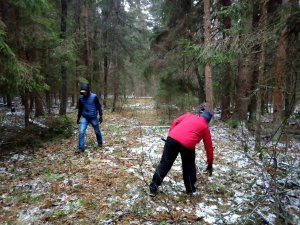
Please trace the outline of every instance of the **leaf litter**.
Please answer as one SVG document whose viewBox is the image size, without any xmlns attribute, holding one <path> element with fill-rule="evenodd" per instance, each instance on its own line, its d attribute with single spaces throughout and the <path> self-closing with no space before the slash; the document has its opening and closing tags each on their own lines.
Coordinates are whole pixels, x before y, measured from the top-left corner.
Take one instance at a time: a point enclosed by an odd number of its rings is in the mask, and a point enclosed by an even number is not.
<svg viewBox="0 0 300 225">
<path fill-rule="evenodd" d="M 104 140 L 104 148 L 97 148 L 92 127 L 87 129 L 86 142 L 87 148 L 85 154 L 74 154 L 77 142 L 78 128 L 74 126 L 74 135 L 70 139 L 53 142 L 34 152 L 29 150 L 22 153 L 12 153 L 0 161 L 0 202 L 1 206 L 0 219 L 3 224 L 145 224 L 171 223 L 180 224 L 242 224 L 248 221 L 255 223 L 255 217 L 270 224 L 276 224 L 278 217 L 274 209 L 274 196 L 271 192 L 273 179 L 284 186 L 285 198 L 282 202 L 294 224 L 299 224 L 300 203 L 299 178 L 299 142 L 295 141 L 289 142 L 292 156 L 288 162 L 282 157 L 282 164 L 296 172 L 290 174 L 288 178 L 273 177 L 276 173 L 265 173 L 266 166 L 261 164 L 252 150 L 254 137 L 249 134 L 241 138 L 241 130 L 246 128 L 230 129 L 227 125 L 216 120 L 211 129 L 215 151 L 214 172 L 212 177 L 208 177 L 203 171 L 206 166 L 206 158 L 202 142 L 197 145 L 196 154 L 197 178 L 197 193 L 193 196 L 186 195 L 181 172 L 181 161 L 179 155 L 159 190 L 159 194 L 153 198 L 148 197 L 148 186 L 162 153 L 164 142 L 160 139 L 166 137 L 168 130 L 168 124 L 160 124 L 159 116 L 151 99 L 134 99 L 119 113 L 104 112 L 104 121 L 101 127 Z M 246 142 L 250 151 L 244 151 L 243 146 Z"/>
</svg>

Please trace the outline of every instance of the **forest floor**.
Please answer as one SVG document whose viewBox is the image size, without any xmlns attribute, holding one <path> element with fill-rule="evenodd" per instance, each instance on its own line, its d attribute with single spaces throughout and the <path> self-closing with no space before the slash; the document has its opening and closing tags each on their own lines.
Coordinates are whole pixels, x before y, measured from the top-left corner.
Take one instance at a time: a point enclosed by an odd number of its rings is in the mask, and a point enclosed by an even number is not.
<svg viewBox="0 0 300 225">
<path fill-rule="evenodd" d="M 166 137 L 169 124 L 164 122 L 161 116 L 155 109 L 152 99 L 133 99 L 128 101 L 120 113 L 104 112 L 101 128 L 105 144 L 101 149 L 96 146 L 94 133 L 90 126 L 87 131 L 86 142 L 87 148 L 85 154 L 75 154 L 78 131 L 78 127 L 74 125 L 74 133 L 71 138 L 47 143 L 41 148 L 35 151 L 13 152 L 0 159 L 0 224 L 7 224 L 280 224 L 285 217 L 292 224 L 300 224 L 300 191 L 299 142 L 290 139 L 288 149 L 281 145 L 277 145 L 278 151 L 286 151 L 277 163 L 286 176 L 275 171 L 268 163 L 262 164 L 258 159 L 258 155 L 251 150 L 254 144 L 254 137 L 241 127 L 234 129 L 216 119 L 211 128 L 215 152 L 214 169 L 213 176 L 209 177 L 203 172 L 206 166 L 206 158 L 202 143 L 198 144 L 196 149 L 197 179 L 197 195 L 191 196 L 184 193 L 180 155 L 160 188 L 159 194 L 155 198 L 148 197 L 148 186 L 163 149 L 162 137 Z M 284 192 L 279 195 L 275 194 L 281 187 Z M 70 113 L 75 125 L 75 113 Z M 246 144 L 249 150 L 244 152 Z"/>
</svg>

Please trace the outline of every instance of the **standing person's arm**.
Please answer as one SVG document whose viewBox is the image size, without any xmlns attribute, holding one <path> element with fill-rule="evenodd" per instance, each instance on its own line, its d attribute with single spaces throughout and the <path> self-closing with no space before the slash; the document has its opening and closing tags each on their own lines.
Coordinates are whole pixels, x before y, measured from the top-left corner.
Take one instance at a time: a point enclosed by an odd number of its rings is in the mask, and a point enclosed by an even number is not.
<svg viewBox="0 0 300 225">
<path fill-rule="evenodd" d="M 77 124 L 81 123 L 80 122 L 80 118 L 82 114 L 82 104 L 80 100 L 78 100 L 78 109 L 77 120 Z"/>
<path fill-rule="evenodd" d="M 208 127 L 207 129 L 205 129 L 203 136 L 203 141 L 206 153 L 207 159 L 207 167 L 206 171 L 210 174 L 208 175 L 212 175 L 213 167 L 212 169 L 214 154 L 213 146 L 212 142 L 210 130 Z"/>
<path fill-rule="evenodd" d="M 102 107 L 99 100 L 97 96 L 95 98 L 95 104 L 96 108 L 99 113 L 99 122 L 102 123 Z"/>
</svg>

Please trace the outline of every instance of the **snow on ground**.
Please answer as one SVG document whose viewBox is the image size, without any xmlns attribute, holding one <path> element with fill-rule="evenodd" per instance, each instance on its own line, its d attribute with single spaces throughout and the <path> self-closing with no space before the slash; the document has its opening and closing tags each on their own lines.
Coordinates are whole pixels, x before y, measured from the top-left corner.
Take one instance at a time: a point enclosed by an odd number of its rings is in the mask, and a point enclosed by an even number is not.
<svg viewBox="0 0 300 225">
<path fill-rule="evenodd" d="M 253 214 L 257 213 L 267 219 L 270 224 L 275 223 L 276 216 L 274 214 L 271 203 L 274 201 L 272 194 L 264 193 L 269 190 L 272 183 L 272 179 L 269 174 L 266 174 L 258 160 L 254 161 L 246 152 L 242 151 L 242 142 L 246 142 L 249 150 L 253 150 L 255 142 L 253 136 L 249 133 L 245 127 L 240 127 L 234 131 L 236 134 L 232 136 L 232 131 L 223 124 L 216 122 L 211 128 L 215 150 L 214 174 L 206 180 L 207 187 L 214 187 L 214 191 L 228 195 L 226 198 L 216 200 L 214 196 L 209 193 L 204 192 L 202 187 L 198 185 L 199 192 L 206 203 L 201 202 L 196 205 L 196 217 L 203 217 L 204 221 L 210 224 L 236 224 L 245 220 L 245 213 Z M 145 126 L 143 135 L 139 140 L 141 144 L 141 148 L 131 148 L 133 154 L 140 154 L 147 158 L 145 163 L 150 165 L 141 167 L 144 174 L 147 174 L 150 180 L 154 170 L 161 156 L 164 142 L 160 141 L 158 137 L 166 137 L 168 129 L 160 126 Z M 184 190 L 183 180 L 172 177 L 174 173 L 181 174 L 181 162 L 179 156 L 168 175 L 165 179 L 161 188 L 163 192 L 176 196 L 180 195 Z M 203 174 L 203 170 L 206 166 L 206 157 L 204 152 L 203 143 L 197 145 L 197 154 L 196 161 L 199 174 Z M 295 223 L 300 225 L 299 208 L 299 201 L 294 199 L 293 201 L 283 201 L 286 205 L 286 207 L 296 209 L 292 216 Z M 292 173 L 298 177 L 293 182 L 298 190 L 287 190 L 287 195 L 290 200 L 296 196 L 300 197 L 299 182 L 299 173 Z M 292 149 L 299 149 L 299 142 L 291 142 L 289 148 Z M 299 172 L 299 154 L 293 165 Z M 246 208 L 254 205 L 257 204 L 257 208 L 248 210 Z M 243 138 L 237 134 L 243 134 L 248 140 L 240 140 Z M 286 179 L 282 181 L 288 183 L 292 180 Z M 186 210 L 194 210 L 186 205 Z M 162 210 L 159 206 L 157 212 Z M 286 146 L 282 144 L 283 149 Z M 211 205 L 211 202 L 216 203 Z M 151 170 L 146 169 L 151 168 Z"/>
<path fill-rule="evenodd" d="M 280 153 L 278 164 L 288 175 L 283 177 L 274 174 L 269 164 L 259 161 L 258 155 L 253 152 L 254 137 L 243 127 L 233 130 L 216 120 L 211 129 L 215 151 L 214 171 L 212 177 L 208 177 L 203 171 L 206 167 L 206 158 L 202 142 L 197 145 L 196 154 L 197 178 L 197 193 L 193 196 L 186 195 L 182 177 L 180 155 L 178 157 L 155 198 L 151 198 L 147 195 L 149 183 L 162 154 L 164 143 L 161 139 L 167 136 L 168 126 L 144 124 L 145 114 L 140 117 L 132 116 L 128 117 L 106 112 L 105 120 L 102 126 L 104 141 L 104 148 L 96 151 L 92 129 L 88 129 L 86 141 L 87 147 L 85 155 L 74 155 L 73 151 L 77 141 L 77 130 L 74 131 L 74 137 L 55 145 L 42 149 L 33 155 L 29 152 L 17 153 L 12 153 L 6 161 L 0 162 L 0 206 L 2 210 L 0 217 L 1 221 L 29 224 L 51 224 L 52 219 L 56 223 L 116 224 L 123 220 L 122 224 L 156 224 L 161 221 L 178 224 L 194 224 L 198 222 L 209 224 L 243 224 L 248 219 L 255 223 L 254 218 L 259 218 L 275 225 L 277 217 L 274 209 L 276 196 L 281 197 L 280 201 L 292 217 L 293 224 L 300 224 L 299 142 L 291 141 L 288 147 L 293 153 L 292 157 Z M 128 109 L 153 111 L 153 105 L 149 106 L 145 103 L 127 104 Z M 274 191 L 283 190 L 282 195 L 275 195 Z M 248 152 L 243 151 L 245 143 L 248 148 Z M 273 189 L 276 184 L 278 189 Z"/>
</svg>

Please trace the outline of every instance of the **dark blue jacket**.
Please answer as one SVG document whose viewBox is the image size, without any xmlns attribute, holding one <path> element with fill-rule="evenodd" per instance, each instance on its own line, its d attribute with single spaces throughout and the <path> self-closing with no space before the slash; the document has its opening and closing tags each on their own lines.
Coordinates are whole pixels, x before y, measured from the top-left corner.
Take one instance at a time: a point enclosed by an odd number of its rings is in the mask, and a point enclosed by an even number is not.
<svg viewBox="0 0 300 225">
<path fill-rule="evenodd" d="M 97 112 L 99 112 L 99 117 L 102 118 L 102 108 L 98 98 L 96 94 L 90 92 L 87 96 L 81 95 L 79 99 L 78 110 L 78 118 L 80 118 L 82 116 L 87 119 L 92 119 L 97 118 Z"/>
</svg>

